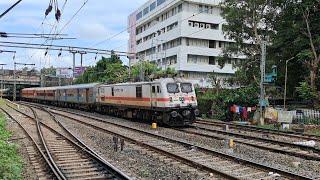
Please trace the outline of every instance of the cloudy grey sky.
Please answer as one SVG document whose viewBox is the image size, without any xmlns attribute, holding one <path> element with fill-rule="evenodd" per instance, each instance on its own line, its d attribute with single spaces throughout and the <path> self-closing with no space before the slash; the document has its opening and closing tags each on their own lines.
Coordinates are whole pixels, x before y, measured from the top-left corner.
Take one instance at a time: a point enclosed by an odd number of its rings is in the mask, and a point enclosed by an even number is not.
<svg viewBox="0 0 320 180">
<path fill-rule="evenodd" d="M 50 44 L 82 46 L 89 47 L 120 32 L 127 28 L 127 16 L 148 0 L 88 0 L 87 4 L 63 31 L 71 37 L 78 38 L 75 40 L 52 41 L 46 42 Z M 57 24 L 54 18 L 54 13 L 52 13 L 44 20 L 44 14 L 50 0 L 22 0 L 22 2 L 11 11 L 7 15 L 0 19 L 0 32 L 31 33 L 49 33 L 53 25 L 57 25 L 57 31 L 59 31 L 71 18 L 86 0 L 58 0 L 59 8 L 62 9 L 65 2 L 66 2 L 60 22 Z M 21 62 L 35 63 L 37 67 L 47 67 L 51 65 L 59 67 L 67 67 L 72 65 L 72 58 L 69 53 L 63 53 L 61 57 L 57 56 L 58 52 L 50 51 L 48 56 L 44 56 L 44 51 L 38 50 L 34 50 L 16 49 L 0 47 L 0 50 L 17 50 L 16 61 Z M 94 48 L 113 49 L 121 51 L 127 51 L 127 46 L 128 34 L 125 32 L 106 42 Z M 7 53 L 0 53 L 0 63 L 6 63 L 11 65 L 7 67 L 13 67 L 12 55 Z M 0 38 L 0 41 L 31 42 L 34 43 L 44 43 L 46 40 L 15 39 L 13 38 Z M 0 0 L 0 14 L 17 1 L 18 0 Z M 95 64 L 94 55 L 86 55 L 84 65 L 90 65 Z M 123 59 L 124 63 L 128 63 L 126 59 Z"/>
</svg>

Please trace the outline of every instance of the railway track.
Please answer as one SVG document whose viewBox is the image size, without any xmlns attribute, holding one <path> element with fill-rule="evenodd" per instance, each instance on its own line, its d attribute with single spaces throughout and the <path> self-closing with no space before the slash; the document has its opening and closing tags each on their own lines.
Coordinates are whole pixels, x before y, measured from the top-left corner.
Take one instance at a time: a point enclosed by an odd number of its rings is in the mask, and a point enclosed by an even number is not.
<svg viewBox="0 0 320 180">
<path fill-rule="evenodd" d="M 313 147 L 309 147 L 288 142 L 277 140 L 255 136 L 243 134 L 242 133 L 226 131 L 217 129 L 213 129 L 204 127 L 200 127 L 195 125 L 195 126 L 185 129 L 177 129 L 175 130 L 195 135 L 209 138 L 213 138 L 222 140 L 229 139 L 233 139 L 237 143 L 246 145 L 278 153 L 290 155 L 309 160 L 320 161 L 320 150 Z"/>
<path fill-rule="evenodd" d="M 23 120 L 15 117 L 8 110 L 2 109 L 7 115 L 20 124 L 20 125 L 32 140 L 34 144 L 50 168 L 51 176 L 57 179 L 120 179 L 122 180 L 130 178 L 103 159 L 91 149 L 84 144 L 69 131 L 58 121 L 56 119 L 52 119 L 52 123 L 57 123 L 58 125 L 54 126 L 45 124 L 32 107 L 30 108 L 34 116 L 32 116 L 10 106 L 7 107 L 24 116 Z M 65 133 L 58 132 L 56 128 L 60 127 L 59 131 L 64 131 Z"/>
<path fill-rule="evenodd" d="M 129 127 L 115 123 L 107 122 L 101 118 L 93 117 L 83 114 L 70 112 L 55 108 L 51 108 L 50 112 L 56 116 L 87 126 L 99 131 L 117 136 L 122 138 L 129 142 L 134 143 L 146 148 L 162 154 L 168 157 L 179 161 L 192 167 L 195 167 L 208 172 L 217 174 L 228 179 L 312 179 L 312 178 L 261 164 L 216 151 L 207 147 L 201 146 L 170 137 L 165 136 L 152 133 L 131 127 Z"/>
<path fill-rule="evenodd" d="M 222 127 L 226 125 L 230 125 L 228 126 L 233 129 L 249 131 L 253 132 L 262 133 L 273 135 L 290 137 L 293 138 L 297 138 L 301 139 L 308 140 L 320 141 L 320 136 L 318 136 L 302 133 L 291 131 L 280 131 L 272 129 L 266 129 L 250 125 L 245 125 L 237 124 L 229 122 L 214 121 L 204 120 L 197 120 L 196 122 L 197 124 L 208 125 L 217 126 Z"/>
</svg>

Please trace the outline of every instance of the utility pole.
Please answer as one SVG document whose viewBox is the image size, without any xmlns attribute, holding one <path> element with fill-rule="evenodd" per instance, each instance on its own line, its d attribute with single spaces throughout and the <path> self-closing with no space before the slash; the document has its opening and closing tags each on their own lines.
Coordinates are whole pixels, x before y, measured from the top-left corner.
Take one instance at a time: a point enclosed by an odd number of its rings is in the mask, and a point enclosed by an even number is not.
<svg viewBox="0 0 320 180">
<path fill-rule="evenodd" d="M 83 51 L 79 52 L 81 56 L 81 71 L 83 67 L 83 55 L 88 53 L 84 52 L 86 51 Z"/>
<path fill-rule="evenodd" d="M 31 64 L 21 63 L 14 62 L 14 80 L 13 95 L 13 101 L 16 101 L 16 65 L 31 66 L 35 66 L 35 64 Z"/>
<path fill-rule="evenodd" d="M 262 53 L 260 69 L 261 73 L 260 90 L 260 124 L 263 125 L 264 125 L 264 120 L 263 105 L 265 105 L 265 92 L 264 88 L 265 76 L 265 71 L 266 55 L 266 41 L 262 41 L 261 47 Z"/>
<path fill-rule="evenodd" d="M 1 79 L 1 100 L 3 97 L 4 88 L 3 84 L 4 74 L 4 70 L 3 66 L 8 65 L 6 64 L 0 64 L 2 66 Z"/>
<path fill-rule="evenodd" d="M 75 57 L 77 52 L 78 54 L 78 51 L 77 51 L 71 50 L 73 51 L 69 51 L 73 54 L 73 78 L 75 78 Z"/>
<path fill-rule="evenodd" d="M 287 90 L 287 86 L 288 72 L 288 65 L 289 61 L 293 60 L 295 57 L 293 57 L 291 58 L 287 60 L 286 59 L 286 64 L 285 79 L 285 83 L 284 98 L 284 110 L 286 110 L 286 104 Z"/>
</svg>

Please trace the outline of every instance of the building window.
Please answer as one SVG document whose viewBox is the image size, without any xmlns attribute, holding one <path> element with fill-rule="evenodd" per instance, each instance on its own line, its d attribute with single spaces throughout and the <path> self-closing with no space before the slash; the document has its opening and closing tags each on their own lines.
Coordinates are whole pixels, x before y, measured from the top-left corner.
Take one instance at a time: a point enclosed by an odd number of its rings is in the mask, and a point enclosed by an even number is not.
<svg viewBox="0 0 320 180">
<path fill-rule="evenodd" d="M 209 65 L 216 65 L 216 62 L 215 57 L 211 56 L 209 58 Z"/>
<path fill-rule="evenodd" d="M 149 7 L 146 7 L 143 11 L 143 15 L 145 15 L 149 13 Z"/>
<path fill-rule="evenodd" d="M 150 11 L 153 11 L 156 7 L 156 2 L 153 2 L 150 6 Z"/>
<path fill-rule="evenodd" d="M 158 6 L 164 3 L 166 0 L 157 0 L 157 6 Z"/>
<path fill-rule="evenodd" d="M 182 9 L 182 5 L 181 3 L 178 7 L 178 12 L 182 12 L 183 8 Z"/>
<path fill-rule="evenodd" d="M 142 12 L 139 12 L 136 16 L 137 21 L 138 20 L 142 18 Z"/>
<path fill-rule="evenodd" d="M 200 14 L 201 13 L 203 12 L 203 5 L 199 5 L 199 10 L 198 8 Z"/>
<path fill-rule="evenodd" d="M 136 89 L 136 97 L 138 98 L 142 98 L 142 86 L 137 86 Z"/>
<path fill-rule="evenodd" d="M 216 41 L 212 40 L 210 40 L 209 43 L 209 48 L 216 48 Z"/>
</svg>

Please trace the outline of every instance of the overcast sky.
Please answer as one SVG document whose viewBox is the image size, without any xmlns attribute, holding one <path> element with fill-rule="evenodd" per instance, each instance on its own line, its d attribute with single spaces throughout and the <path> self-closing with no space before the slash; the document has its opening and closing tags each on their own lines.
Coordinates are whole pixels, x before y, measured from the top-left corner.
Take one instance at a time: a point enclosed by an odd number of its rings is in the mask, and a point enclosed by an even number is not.
<svg viewBox="0 0 320 180">
<path fill-rule="evenodd" d="M 88 2 L 80 12 L 62 32 L 78 39 L 75 40 L 61 40 L 52 42 L 54 44 L 90 47 L 96 43 L 108 38 L 127 28 L 127 16 L 148 0 L 88 0 Z M 22 2 L 0 20 L 0 32 L 31 33 L 49 33 L 53 26 L 57 23 L 54 18 L 54 13 L 52 13 L 44 20 L 44 14 L 49 4 L 49 0 L 22 0 Z M 72 56 L 68 53 L 63 53 L 59 59 L 57 55 L 59 52 L 50 51 L 48 56 L 44 57 L 44 51 L 38 50 L 34 50 L 16 49 L 0 47 L 0 50 L 17 50 L 16 61 L 21 62 L 35 63 L 37 67 L 47 67 L 51 65 L 58 67 L 67 67 L 72 65 Z M 83 4 L 86 0 L 68 0 L 63 10 L 61 20 L 58 24 L 58 31 L 65 25 Z M 127 51 L 128 32 L 124 32 L 111 40 L 94 48 L 113 49 L 121 51 Z M 7 63 L 10 68 L 13 66 L 12 54 L 4 53 L 0 53 L 0 63 Z M 8 41 L 40 43 L 44 43 L 46 40 L 15 39 L 13 38 L 0 38 L 0 41 Z M 18 0 L 0 0 L 0 14 L 8 8 Z M 85 55 L 85 65 L 91 65 L 95 64 L 94 55 Z M 61 10 L 66 0 L 58 0 L 59 6 Z M 123 59 L 124 63 L 128 63 L 126 59 Z M 43 19 L 45 24 L 41 25 L 43 21 Z M 51 45 L 51 41 L 47 42 Z"/>
</svg>

